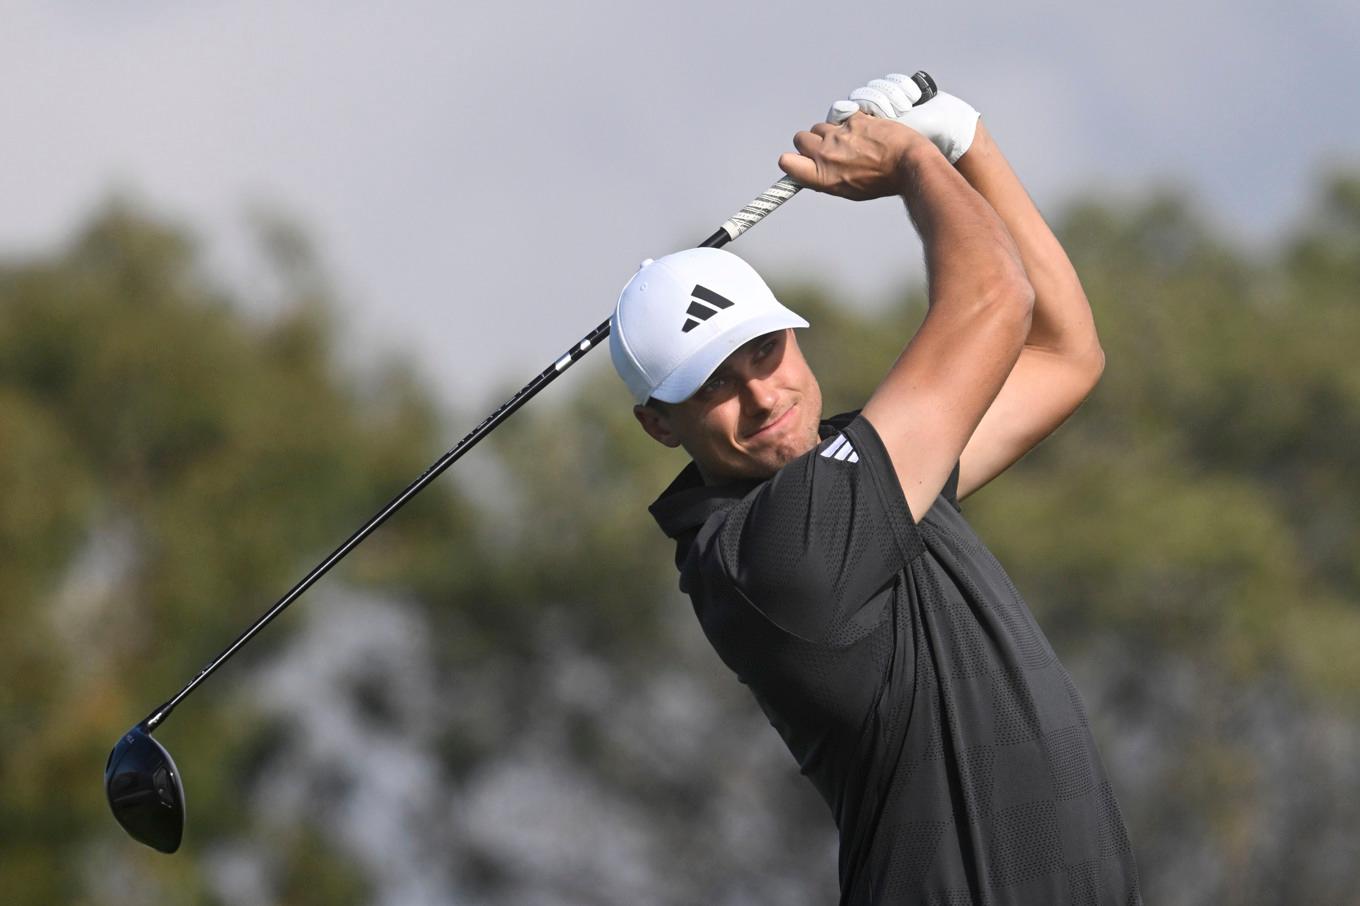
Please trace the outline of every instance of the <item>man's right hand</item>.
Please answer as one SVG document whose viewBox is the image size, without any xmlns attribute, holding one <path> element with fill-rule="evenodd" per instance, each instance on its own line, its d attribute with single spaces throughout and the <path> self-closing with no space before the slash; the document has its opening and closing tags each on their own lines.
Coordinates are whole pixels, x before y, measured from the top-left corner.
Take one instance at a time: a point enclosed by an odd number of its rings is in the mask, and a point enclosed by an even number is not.
<svg viewBox="0 0 1360 906">
<path fill-rule="evenodd" d="M 921 96 L 921 89 L 910 76 L 894 73 L 872 81 L 851 92 L 848 99 L 835 102 L 828 113 L 827 122 L 834 125 L 842 122 L 857 110 L 875 117 L 894 120 L 912 128 L 929 138 L 951 163 L 956 163 L 970 148 L 975 135 L 979 114 L 973 107 L 957 97 L 944 92 L 937 92 L 933 98 L 915 107 Z"/>
<path fill-rule="evenodd" d="M 779 158 L 779 167 L 801 186 L 854 200 L 865 200 L 901 194 L 906 190 L 911 157 L 918 154 L 937 155 L 936 149 L 922 134 L 897 122 L 855 113 L 839 125 L 819 123 L 795 135 L 793 142 L 799 153 L 787 152 Z"/>
</svg>

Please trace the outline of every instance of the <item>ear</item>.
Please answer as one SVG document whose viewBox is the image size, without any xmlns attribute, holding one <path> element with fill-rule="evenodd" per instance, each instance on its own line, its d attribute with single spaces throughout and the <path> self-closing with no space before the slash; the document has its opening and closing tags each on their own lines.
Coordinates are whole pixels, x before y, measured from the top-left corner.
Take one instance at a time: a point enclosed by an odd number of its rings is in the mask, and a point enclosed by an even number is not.
<svg viewBox="0 0 1360 906">
<path fill-rule="evenodd" d="M 681 442 L 672 429 L 668 417 L 662 413 L 648 406 L 642 405 L 634 405 L 633 414 L 647 434 L 660 443 L 671 448 L 679 447 Z"/>
</svg>

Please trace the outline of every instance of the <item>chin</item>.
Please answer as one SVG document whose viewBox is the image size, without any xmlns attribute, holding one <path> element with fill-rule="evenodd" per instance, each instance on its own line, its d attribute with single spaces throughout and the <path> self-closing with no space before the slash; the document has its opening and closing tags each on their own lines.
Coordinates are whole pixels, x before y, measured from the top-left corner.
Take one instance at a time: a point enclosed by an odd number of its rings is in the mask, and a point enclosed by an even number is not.
<svg viewBox="0 0 1360 906">
<path fill-rule="evenodd" d="M 701 470 L 709 477 L 710 483 L 735 480 L 764 480 L 772 477 L 786 464 L 794 459 L 796 455 L 782 455 L 775 451 L 765 451 L 758 455 L 749 455 L 733 460 L 729 460 L 713 468 L 705 469 L 701 466 Z"/>
<path fill-rule="evenodd" d="M 768 479 L 790 462 L 814 449 L 818 442 L 817 422 L 794 437 L 783 437 L 768 446 L 762 446 L 754 450 L 742 450 L 735 445 L 717 456 L 707 459 L 711 466 L 706 468 L 701 462 L 700 468 L 710 481 L 755 479 L 760 480 Z"/>
<path fill-rule="evenodd" d="M 807 453 L 815 447 L 817 442 L 817 436 L 814 431 L 811 438 L 801 442 L 791 439 L 787 440 L 770 450 L 753 459 L 752 464 L 761 473 L 756 477 L 769 478 L 790 462 Z"/>
</svg>

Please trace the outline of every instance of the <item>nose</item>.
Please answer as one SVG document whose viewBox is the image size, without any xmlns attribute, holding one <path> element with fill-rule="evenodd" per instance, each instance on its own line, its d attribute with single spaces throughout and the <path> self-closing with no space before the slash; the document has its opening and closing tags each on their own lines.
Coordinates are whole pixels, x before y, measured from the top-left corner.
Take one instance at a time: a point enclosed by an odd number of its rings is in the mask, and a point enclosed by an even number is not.
<svg viewBox="0 0 1360 906">
<path fill-rule="evenodd" d="M 768 375 L 749 375 L 741 382 L 740 393 L 745 414 L 759 416 L 772 411 L 776 404 L 778 396 L 772 381 Z"/>
</svg>

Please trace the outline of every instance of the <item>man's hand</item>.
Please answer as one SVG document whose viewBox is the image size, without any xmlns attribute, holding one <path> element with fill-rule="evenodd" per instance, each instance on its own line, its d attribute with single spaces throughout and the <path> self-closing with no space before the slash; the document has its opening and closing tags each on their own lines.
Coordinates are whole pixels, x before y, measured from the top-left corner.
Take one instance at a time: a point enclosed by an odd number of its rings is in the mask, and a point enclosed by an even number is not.
<svg viewBox="0 0 1360 906">
<path fill-rule="evenodd" d="M 922 134 L 891 120 L 880 119 L 855 113 L 839 125 L 819 123 L 795 135 L 793 142 L 799 153 L 785 152 L 779 159 L 779 167 L 801 186 L 854 200 L 865 200 L 901 194 L 905 191 L 909 168 L 907 163 L 913 154 L 935 154 L 934 149 Z"/>
<path fill-rule="evenodd" d="M 967 152 L 973 141 L 979 116 L 977 111 L 961 99 L 941 91 L 930 100 L 919 106 L 912 106 L 921 98 L 921 89 L 911 77 L 894 72 L 852 91 L 847 100 L 837 101 L 828 113 L 827 122 L 836 125 L 843 122 L 857 110 L 875 117 L 892 120 L 908 126 L 930 139 L 952 164 Z"/>
</svg>

